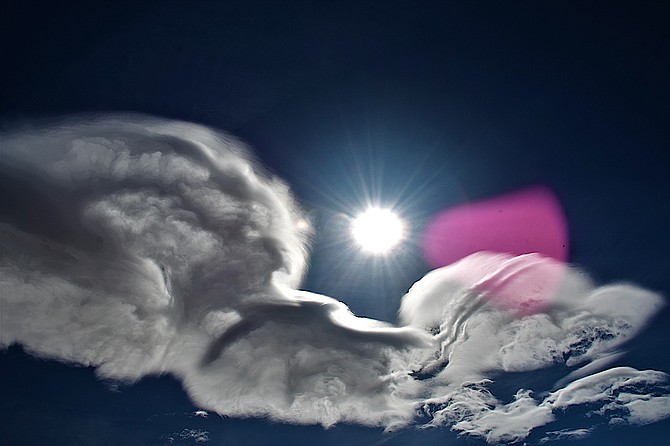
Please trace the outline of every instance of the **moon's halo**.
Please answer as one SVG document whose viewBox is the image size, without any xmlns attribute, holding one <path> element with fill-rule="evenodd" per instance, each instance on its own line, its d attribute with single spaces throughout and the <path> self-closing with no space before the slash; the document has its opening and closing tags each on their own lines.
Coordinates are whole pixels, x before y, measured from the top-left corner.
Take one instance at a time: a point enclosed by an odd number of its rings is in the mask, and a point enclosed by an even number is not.
<svg viewBox="0 0 670 446">
<path fill-rule="evenodd" d="M 377 207 L 370 207 L 353 219 L 351 225 L 351 233 L 353 238 L 357 243 L 362 251 L 370 254 L 379 255 L 383 255 L 388 253 L 403 240 L 405 230 L 405 224 L 397 214 L 392 209 Z"/>
</svg>

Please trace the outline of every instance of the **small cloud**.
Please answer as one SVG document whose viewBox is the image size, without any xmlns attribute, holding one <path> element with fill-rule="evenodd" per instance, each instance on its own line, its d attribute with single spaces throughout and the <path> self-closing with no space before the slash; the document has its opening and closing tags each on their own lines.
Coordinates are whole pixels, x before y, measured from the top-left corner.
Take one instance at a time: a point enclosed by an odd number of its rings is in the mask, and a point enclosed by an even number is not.
<svg viewBox="0 0 670 446">
<path fill-rule="evenodd" d="M 171 444 L 172 444 L 179 440 L 191 440 L 197 443 L 202 443 L 207 442 L 210 440 L 208 432 L 203 430 L 196 429 L 192 429 L 184 428 L 181 432 L 177 432 L 163 435 L 161 438 L 165 439 Z"/>
<path fill-rule="evenodd" d="M 558 431 L 552 431 L 546 432 L 545 436 L 540 441 L 540 443 L 545 443 L 553 441 L 570 440 L 580 440 L 586 438 L 591 435 L 591 429 L 587 428 L 581 428 L 577 429 L 565 429 Z"/>
<path fill-rule="evenodd" d="M 670 395 L 655 395 L 651 393 L 631 393 L 630 389 L 617 395 L 614 401 L 604 406 L 599 411 L 600 414 L 615 413 L 609 424 L 618 425 L 624 424 L 637 425 L 645 425 L 670 418 Z"/>
</svg>

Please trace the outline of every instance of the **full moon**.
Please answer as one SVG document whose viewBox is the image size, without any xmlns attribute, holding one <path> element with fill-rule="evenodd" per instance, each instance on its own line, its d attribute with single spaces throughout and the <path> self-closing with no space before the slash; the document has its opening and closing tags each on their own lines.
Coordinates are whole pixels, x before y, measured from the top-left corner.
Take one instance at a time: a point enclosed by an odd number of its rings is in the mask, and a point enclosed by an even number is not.
<svg viewBox="0 0 670 446">
<path fill-rule="evenodd" d="M 388 252 L 402 240 L 404 233 L 404 225 L 401 219 L 392 211 L 388 209 L 378 208 L 372 208 L 368 209 L 353 220 L 351 229 L 354 240 L 358 243 L 363 251 L 373 254 L 380 255 Z"/>
</svg>

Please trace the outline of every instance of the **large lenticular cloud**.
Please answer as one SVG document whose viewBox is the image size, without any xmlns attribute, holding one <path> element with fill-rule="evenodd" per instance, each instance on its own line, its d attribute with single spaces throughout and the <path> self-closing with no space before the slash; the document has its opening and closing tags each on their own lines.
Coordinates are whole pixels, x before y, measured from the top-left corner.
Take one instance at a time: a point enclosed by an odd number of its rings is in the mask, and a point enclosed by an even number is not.
<svg viewBox="0 0 670 446">
<path fill-rule="evenodd" d="M 352 315 L 344 304 L 328 297 L 297 290 L 305 267 L 309 227 L 283 183 L 264 174 L 238 140 L 198 125 L 135 116 L 116 116 L 67 121 L 37 128 L 15 130 L 2 136 L 2 283 L 1 346 L 19 343 L 32 354 L 96 367 L 101 377 L 132 381 L 148 374 L 170 373 L 180 378 L 196 405 L 230 416 L 266 416 L 286 422 L 329 425 L 344 421 L 393 429 L 413 424 L 440 425 L 496 443 L 524 439 L 532 430 L 551 423 L 572 407 L 589 405 L 590 413 L 608 423 L 647 424 L 670 416 L 670 402 L 664 373 L 624 367 L 608 368 L 625 342 L 637 334 L 663 303 L 657 294 L 626 284 L 596 287 L 583 273 L 559 261 L 536 254 L 516 255 L 481 252 L 432 272 L 415 284 L 401 302 L 401 327 Z M 551 367 L 561 367 L 563 378 L 543 389 L 519 388 L 512 399 L 495 395 L 491 379 Z M 576 426 L 547 433 L 543 441 L 587 436 L 591 430 Z"/>
</svg>

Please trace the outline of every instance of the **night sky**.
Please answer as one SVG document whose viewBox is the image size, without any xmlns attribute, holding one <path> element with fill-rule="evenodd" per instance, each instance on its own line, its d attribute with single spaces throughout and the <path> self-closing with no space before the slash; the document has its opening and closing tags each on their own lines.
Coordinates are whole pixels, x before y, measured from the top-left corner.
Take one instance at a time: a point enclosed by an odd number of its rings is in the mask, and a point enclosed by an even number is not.
<svg viewBox="0 0 670 446">
<path fill-rule="evenodd" d="M 233 134 L 251 147 L 261 166 L 286 182 L 313 226 L 310 263 L 300 288 L 338 298 L 357 315 L 395 323 L 402 295 L 431 269 L 422 256 L 419 239 L 426 224 L 441 210 L 538 185 L 546 186 L 558 197 L 565 211 L 569 237 L 568 261 L 587 272 L 597 284 L 628 282 L 666 296 L 670 295 L 670 199 L 670 161 L 669 4 L 662 2 L 445 2 L 172 1 L 56 2 L 4 1 L 1 16 L 0 122 L 4 130 L 69 114 L 133 112 L 209 126 Z M 135 384 L 96 379 L 94 368 L 35 357 L 16 344 L 0 352 L 0 444 L 144 445 L 195 444 L 203 431 L 212 445 L 268 445 L 283 444 L 362 445 L 486 444 L 480 438 L 460 437 L 447 426 L 425 429 L 411 427 L 392 432 L 343 423 L 327 429 L 249 418 L 198 416 L 180 381 L 170 375 L 145 377 Z M 358 253 L 348 236 L 348 220 L 363 208 L 366 199 L 396 206 L 409 225 L 407 239 L 389 257 L 375 258 Z M 670 373 L 670 311 L 664 307 L 641 333 L 626 344 L 614 365 Z M 670 427 L 668 419 L 640 427 L 598 425 L 586 439 L 549 442 L 591 445 L 661 444 Z M 565 374 L 553 369 L 501 375 L 495 384 L 502 395 L 529 384 L 549 386 Z M 40 213 L 8 178 L 2 179 L 2 207 L 39 218 Z M 578 408 L 520 443 L 539 444 L 549 431 L 588 426 L 589 419 Z"/>
</svg>

